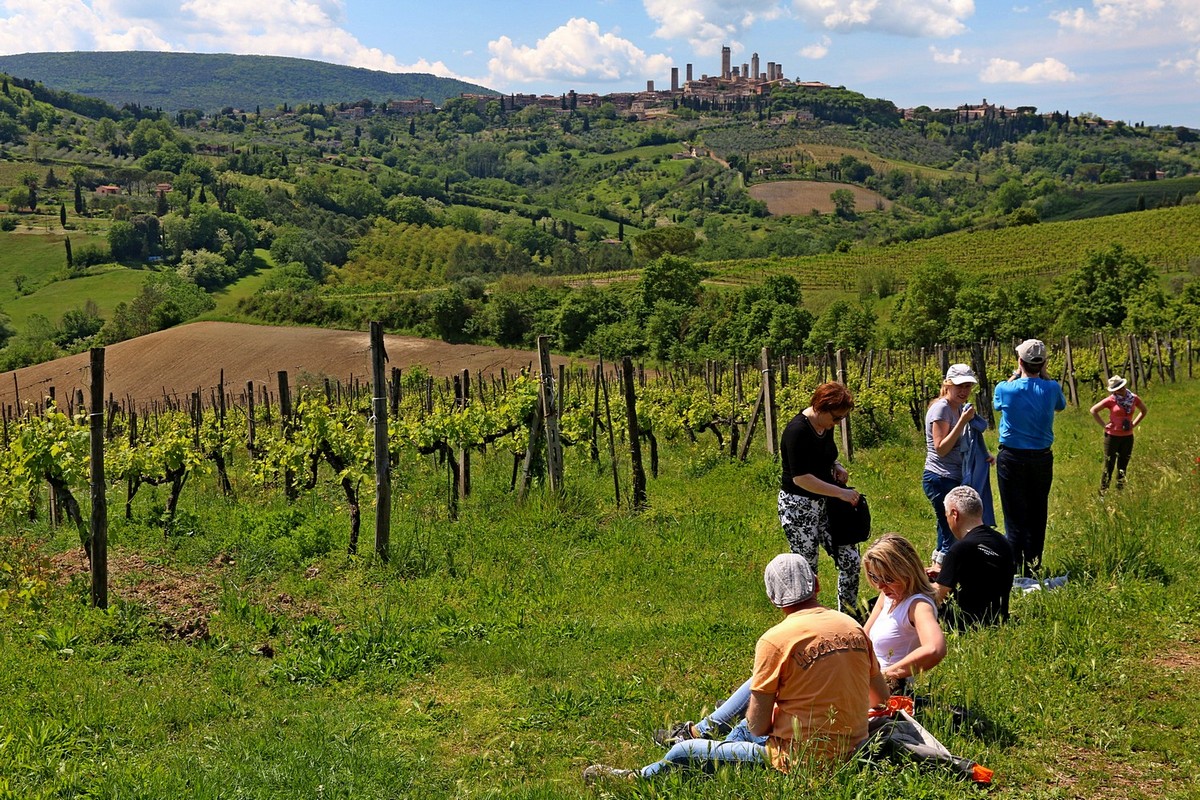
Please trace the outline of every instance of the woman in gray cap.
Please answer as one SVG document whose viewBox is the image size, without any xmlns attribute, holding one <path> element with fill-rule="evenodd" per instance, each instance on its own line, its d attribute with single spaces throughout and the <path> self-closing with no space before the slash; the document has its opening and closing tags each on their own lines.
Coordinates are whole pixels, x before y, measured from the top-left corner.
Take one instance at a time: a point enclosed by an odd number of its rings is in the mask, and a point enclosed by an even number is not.
<svg viewBox="0 0 1200 800">
<path fill-rule="evenodd" d="M 943 556 L 956 541 L 945 519 L 943 502 L 949 490 L 965 483 L 973 483 L 968 478 L 964 466 L 971 448 L 982 448 L 983 481 L 987 480 L 987 466 L 996 460 L 987 452 L 980 434 L 988 426 L 968 401 L 979 380 L 968 364 L 957 363 L 948 367 L 939 397 L 930 404 L 925 417 L 926 457 L 922 479 L 923 490 L 931 502 L 936 520 L 937 538 L 932 557 L 933 565 L 940 565 Z"/>
<path fill-rule="evenodd" d="M 1124 489 L 1127 468 L 1133 448 L 1134 429 L 1144 420 L 1147 410 L 1141 398 L 1128 389 L 1126 379 L 1119 375 L 1112 375 L 1107 384 L 1109 396 L 1096 403 L 1090 410 L 1095 421 L 1105 429 L 1104 445 L 1105 463 L 1100 492 L 1105 493 L 1108 489 L 1115 465 L 1117 473 L 1117 490 Z M 1107 422 L 1100 415 L 1105 409 L 1110 413 Z"/>
</svg>

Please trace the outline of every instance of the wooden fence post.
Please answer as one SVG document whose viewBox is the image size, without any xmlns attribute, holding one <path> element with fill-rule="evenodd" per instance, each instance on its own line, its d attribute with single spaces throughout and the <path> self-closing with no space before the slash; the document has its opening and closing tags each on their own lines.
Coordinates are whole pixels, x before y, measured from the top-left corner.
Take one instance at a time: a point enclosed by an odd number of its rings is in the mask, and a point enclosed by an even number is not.
<svg viewBox="0 0 1200 800">
<path fill-rule="evenodd" d="M 91 378 L 91 404 L 89 409 L 90 431 L 90 494 L 91 498 L 90 545 L 91 600 L 94 607 L 106 609 L 108 605 L 108 572 L 106 484 L 104 470 L 104 376 L 105 348 L 99 347 L 90 350 Z"/>
<path fill-rule="evenodd" d="M 1064 358 L 1064 380 L 1069 388 L 1068 399 L 1072 405 L 1079 407 L 1079 400 L 1071 347 L 1069 336 L 1063 336 Z"/>
<path fill-rule="evenodd" d="M 847 460 L 853 460 L 853 452 L 850 417 L 846 416 L 840 421 L 840 426 L 842 445 L 842 452 Z M 835 379 L 840 385 L 846 386 L 846 351 L 843 347 L 836 351 L 835 360 L 836 368 Z"/>
<path fill-rule="evenodd" d="M 1106 344 L 1103 332 L 1098 332 L 1099 359 L 1102 371 L 1103 381 L 1106 385 L 1111 375 L 1107 354 Z"/>
<path fill-rule="evenodd" d="M 994 421 L 992 403 L 992 390 L 986 369 L 987 365 L 982 342 L 974 342 L 971 347 L 972 365 L 979 382 L 976 394 L 976 408 L 983 416 L 990 426 L 994 427 Z"/>
<path fill-rule="evenodd" d="M 607 384 L 607 379 L 603 370 L 602 362 L 598 367 L 597 372 L 604 398 L 606 421 L 608 437 L 610 460 L 614 484 L 615 502 L 617 508 L 620 508 L 619 470 L 615 454 L 615 434 L 613 428 L 610 399 Z"/>
<path fill-rule="evenodd" d="M 549 345 L 550 336 L 540 335 L 537 339 L 538 352 L 541 375 L 540 388 L 543 408 L 547 447 L 547 463 L 550 487 L 555 493 L 563 489 L 563 456 L 559 425 L 555 382 L 552 369 Z"/>
<path fill-rule="evenodd" d="M 465 499 L 470 493 L 470 450 L 465 446 L 459 450 L 457 462 L 458 466 L 456 477 L 456 489 L 459 497 Z M 469 369 L 464 368 L 458 381 L 458 402 L 460 408 L 465 410 L 470 402 L 470 393 L 471 383 Z"/>
<path fill-rule="evenodd" d="M 375 518 L 375 552 L 380 559 L 387 561 L 389 557 L 391 495 L 390 488 L 390 466 L 385 365 L 387 358 L 384 346 L 383 328 L 380 322 L 372 321 L 370 325 L 370 344 L 373 388 L 372 397 L 372 420 L 374 428 L 374 463 L 376 499 Z"/>
<path fill-rule="evenodd" d="M 770 347 L 763 347 L 761 353 L 760 367 L 762 372 L 764 431 L 767 441 L 767 452 L 773 456 L 776 454 L 778 445 L 777 416 L 777 410 L 775 398 L 774 376 Z"/>
<path fill-rule="evenodd" d="M 633 363 L 631 357 L 625 356 L 622 360 L 623 379 L 629 438 L 629 443 L 632 465 L 632 492 L 631 505 L 636 512 L 646 507 L 646 478 L 642 462 L 639 426 L 636 407 L 635 378 Z"/>
</svg>

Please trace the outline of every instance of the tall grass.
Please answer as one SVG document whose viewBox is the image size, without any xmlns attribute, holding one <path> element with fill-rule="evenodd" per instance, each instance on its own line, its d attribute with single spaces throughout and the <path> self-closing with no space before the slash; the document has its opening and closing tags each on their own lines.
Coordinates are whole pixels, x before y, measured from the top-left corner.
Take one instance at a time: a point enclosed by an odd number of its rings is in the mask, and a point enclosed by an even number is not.
<svg viewBox="0 0 1200 800">
<path fill-rule="evenodd" d="M 193 588 L 186 596 L 207 622 L 208 638 L 177 639 L 148 590 L 134 594 L 131 574 L 114 573 L 112 611 L 89 610 L 84 579 L 37 582 L 39 553 L 78 549 L 71 531 L 15 520 L 0 539 L 0 591 L 8 600 L 0 627 L 0 798 L 571 797 L 588 796 L 578 777 L 595 760 L 632 767 L 659 757 L 651 730 L 710 709 L 749 673 L 755 638 L 779 617 L 761 590 L 761 567 L 785 546 L 773 508 L 777 467 L 763 454 L 740 466 L 711 458 L 702 447 L 664 446 L 661 477 L 650 484 L 651 509 L 637 517 L 613 508 L 609 473 L 587 463 L 584 452 L 567 453 L 567 493 L 555 499 L 539 489 L 521 506 L 507 492 L 510 463 L 502 453 L 477 457 L 473 491 L 456 522 L 444 513 L 445 470 L 425 458 L 406 461 L 397 479 L 391 562 L 344 555 L 346 524 L 333 481 L 290 509 L 235 474 L 239 500 L 223 499 L 212 486 L 183 495 L 184 526 L 165 542 L 153 510 L 163 499 L 146 486 L 134 520 L 112 519 L 113 563 L 137 553 L 141 589 Z M 1013 597 L 1013 620 L 1003 628 L 952 636 L 946 661 L 918 681 L 924 722 L 954 751 L 996 769 L 998 797 L 1197 797 L 1193 701 L 1200 684 L 1200 543 L 1200 432 L 1193 421 L 1200 383 L 1146 390 L 1150 414 L 1138 437 L 1127 489 L 1098 497 L 1102 434 L 1083 410 L 1060 414 L 1046 571 L 1071 576 L 1065 587 Z M 612 790 L 623 797 L 950 798 L 974 793 L 946 773 L 873 763 L 823 775 L 728 770 L 711 777 L 670 777 L 654 785 Z M 871 497 L 877 532 L 898 530 L 927 552 L 934 540 L 933 513 L 920 489 L 922 449 L 914 434 L 910 443 L 856 453 L 853 480 Z M 823 600 L 834 601 L 833 564 L 822 554 Z M 25 598 L 8 590 L 28 578 Z M 59 564 L 80 562 L 73 550 Z"/>
</svg>

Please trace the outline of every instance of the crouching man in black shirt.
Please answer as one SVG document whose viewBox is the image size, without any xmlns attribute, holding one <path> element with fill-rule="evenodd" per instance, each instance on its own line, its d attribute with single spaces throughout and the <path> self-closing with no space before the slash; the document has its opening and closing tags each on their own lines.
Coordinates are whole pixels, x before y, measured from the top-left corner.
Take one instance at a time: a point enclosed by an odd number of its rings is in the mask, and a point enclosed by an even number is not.
<svg viewBox="0 0 1200 800">
<path fill-rule="evenodd" d="M 979 494 L 970 486 L 959 486 L 949 492 L 944 500 L 945 516 L 956 540 L 947 553 L 939 570 L 936 566 L 929 570 L 939 604 L 944 603 L 952 592 L 955 600 L 948 604 L 942 616 L 952 628 L 963 630 L 975 626 L 996 624 L 1007 620 L 1009 615 L 1009 597 L 1015 572 L 1012 549 L 1004 535 L 982 523 L 983 507 Z"/>
</svg>

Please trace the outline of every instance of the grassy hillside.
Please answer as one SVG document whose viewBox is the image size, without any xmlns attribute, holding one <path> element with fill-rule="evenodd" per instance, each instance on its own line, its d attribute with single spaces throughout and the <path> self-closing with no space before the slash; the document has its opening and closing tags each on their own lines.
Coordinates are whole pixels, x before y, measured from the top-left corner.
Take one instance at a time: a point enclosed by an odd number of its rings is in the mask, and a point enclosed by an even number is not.
<svg viewBox="0 0 1200 800">
<path fill-rule="evenodd" d="M 350 102 L 366 98 L 377 101 L 422 97 L 440 103 L 463 92 L 494 93 L 490 89 L 452 79 L 425 74 L 396 74 L 301 59 L 269 56 L 131 51 L 35 53 L 0 56 L 0 71 L 40 81 L 50 87 L 98 98 L 119 106 L 129 103 L 171 111 L 194 108 L 207 111 L 229 106 L 249 110 L 303 102 Z"/>
<path fill-rule="evenodd" d="M 95 302 L 102 318 L 109 318 L 119 302 L 127 302 L 137 295 L 150 273 L 146 271 L 117 268 L 102 274 L 59 281 L 47 285 L 32 294 L 7 302 L 3 309 L 11 317 L 14 327 L 19 331 L 23 330 L 31 315 L 39 314 L 56 323 L 65 311 L 82 307 L 89 301 Z"/>
</svg>

